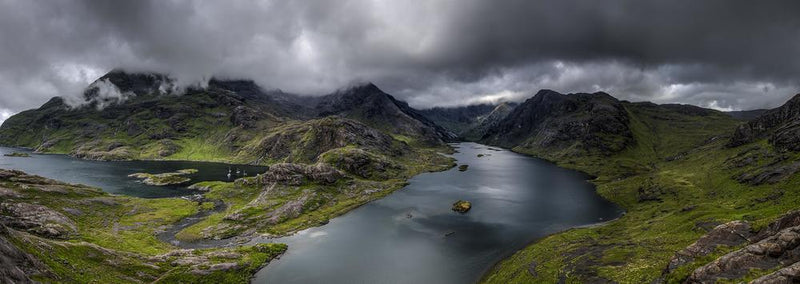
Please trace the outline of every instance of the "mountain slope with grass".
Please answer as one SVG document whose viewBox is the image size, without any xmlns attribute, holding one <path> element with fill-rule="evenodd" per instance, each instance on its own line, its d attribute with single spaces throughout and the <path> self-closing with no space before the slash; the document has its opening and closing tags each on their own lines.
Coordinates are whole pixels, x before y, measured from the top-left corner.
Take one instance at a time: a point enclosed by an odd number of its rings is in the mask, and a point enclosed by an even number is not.
<svg viewBox="0 0 800 284">
<path fill-rule="evenodd" d="M 625 146 L 613 152 L 581 149 L 584 154 L 575 155 L 575 148 L 554 148 L 546 144 L 526 143 L 530 141 L 539 141 L 537 131 L 511 145 L 515 151 L 548 159 L 561 166 L 586 172 L 596 177 L 592 181 L 601 195 L 625 208 L 627 213 L 618 219 L 598 226 L 573 229 L 546 237 L 523 249 L 498 264 L 484 276 L 483 282 L 494 283 L 566 282 L 570 283 L 603 282 L 632 283 L 700 283 L 779 280 L 790 280 L 791 265 L 797 261 L 792 255 L 800 238 L 790 231 L 800 224 L 800 219 L 793 217 L 800 203 L 800 181 L 795 174 L 800 155 L 784 147 L 783 139 L 791 130 L 792 121 L 796 120 L 793 100 L 783 107 L 770 111 L 746 124 L 724 113 L 692 106 L 621 102 L 631 135 Z M 775 248 L 774 253 L 746 254 L 764 248 Z M 581 107 L 573 109 L 589 114 L 592 108 Z M 591 120 L 582 126 L 592 129 Z M 574 113 L 567 117 L 581 116 Z"/>
<path fill-rule="evenodd" d="M 514 102 L 504 102 L 497 104 L 482 104 L 457 107 L 436 107 L 418 111 L 432 121 L 459 136 L 462 140 L 473 141 L 477 141 L 490 129 L 496 126 L 497 123 L 508 115 L 518 104 Z"/>
<path fill-rule="evenodd" d="M 88 87 L 79 103 L 55 97 L 40 108 L 22 112 L 6 120 L 0 128 L 0 145 L 34 148 L 37 152 L 68 154 L 78 158 L 98 160 L 132 160 L 136 159 L 208 161 L 268 165 L 267 172 L 230 182 L 209 182 L 192 185 L 203 195 L 198 199 L 143 199 L 108 195 L 97 189 L 61 183 L 15 171 L 0 171 L 0 250 L 14 258 L 0 258 L 0 278 L 5 282 L 39 281 L 80 283 L 93 282 L 194 282 L 243 283 L 266 262 L 284 251 L 287 246 L 277 244 L 202 250 L 182 250 L 175 246 L 180 243 L 224 239 L 229 242 L 265 235 L 282 235 L 326 223 L 330 219 L 403 187 L 409 177 L 425 172 L 445 170 L 454 166 L 452 159 L 439 153 L 452 151 L 445 143 L 453 136 L 373 85 L 358 86 L 323 97 L 303 97 L 276 91 L 265 91 L 251 81 L 213 79 L 204 87 L 177 88 L 167 76 L 112 71 Z M 166 230 L 186 218 L 201 218 L 198 222 L 172 231 Z"/>
<path fill-rule="evenodd" d="M 196 160 L 263 164 L 280 161 L 310 161 L 314 157 L 297 157 L 282 152 L 305 151 L 297 141 L 280 141 L 282 147 L 275 147 L 271 142 L 285 130 L 290 130 L 304 124 L 322 127 L 318 132 L 328 135 L 347 136 L 346 142 L 369 141 L 376 136 L 376 131 L 417 148 L 445 148 L 444 142 L 454 138 L 448 132 L 420 115 L 403 102 L 396 100 L 371 84 L 354 87 L 322 97 L 302 97 L 277 91 L 265 91 L 251 81 L 241 80 L 210 80 L 207 87 L 190 87 L 180 91 L 167 76 L 159 74 L 126 73 L 115 69 L 89 86 L 79 102 L 66 101 L 58 97 L 52 99 L 40 108 L 19 113 L 6 120 L 0 128 L 0 145 L 34 148 L 37 152 L 69 154 L 80 158 L 101 160 L 162 159 Z M 322 119 L 352 121 L 345 123 L 317 123 Z M 346 147 L 341 140 L 335 145 L 326 145 L 332 147 Z M 320 153 L 331 148 L 314 149 Z M 344 128 L 345 124 L 362 126 Z M 341 133 L 344 129 L 352 132 Z M 390 144 L 394 141 L 381 141 Z"/>
</svg>

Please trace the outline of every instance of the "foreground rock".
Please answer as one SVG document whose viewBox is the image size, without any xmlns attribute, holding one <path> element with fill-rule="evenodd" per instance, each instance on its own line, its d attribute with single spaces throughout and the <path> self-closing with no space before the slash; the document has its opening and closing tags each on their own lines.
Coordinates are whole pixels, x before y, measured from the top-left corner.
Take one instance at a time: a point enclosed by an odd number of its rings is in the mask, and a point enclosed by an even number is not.
<svg viewBox="0 0 800 284">
<path fill-rule="evenodd" d="M 175 172 L 163 173 L 159 174 L 141 173 L 136 173 L 128 175 L 130 177 L 142 179 L 142 182 L 149 185 L 160 186 L 173 185 L 178 184 L 182 184 L 190 181 L 191 179 L 184 176 L 196 173 L 199 170 L 193 169 L 183 169 Z"/>
<path fill-rule="evenodd" d="M 462 200 L 459 200 L 453 204 L 452 209 L 454 211 L 460 213 L 464 213 L 468 212 L 471 208 L 471 202 Z"/>
<path fill-rule="evenodd" d="M 26 231 L 41 236 L 50 238 L 65 239 L 77 232 L 76 223 L 69 218 L 60 213 L 45 206 L 26 203 L 12 203 L 4 202 L 0 204 L 0 223 L 6 226 Z"/>
<path fill-rule="evenodd" d="M 794 211 L 783 216 L 752 237 L 749 245 L 724 255 L 709 263 L 694 270 L 686 280 L 686 283 L 713 283 L 723 279 L 739 279 L 748 275 L 752 270 L 775 271 L 758 279 L 755 283 L 797 283 L 793 281 L 800 280 L 796 263 L 800 262 L 800 211 Z M 741 229 L 745 228 L 740 225 L 731 227 Z M 792 281 L 785 282 L 781 280 L 792 279 Z"/>
<path fill-rule="evenodd" d="M 672 271 L 698 258 L 709 255 L 719 246 L 736 246 L 748 242 L 752 236 L 750 223 L 741 221 L 733 221 L 717 226 L 695 242 L 686 248 L 676 253 L 670 261 L 666 272 Z"/>
</svg>

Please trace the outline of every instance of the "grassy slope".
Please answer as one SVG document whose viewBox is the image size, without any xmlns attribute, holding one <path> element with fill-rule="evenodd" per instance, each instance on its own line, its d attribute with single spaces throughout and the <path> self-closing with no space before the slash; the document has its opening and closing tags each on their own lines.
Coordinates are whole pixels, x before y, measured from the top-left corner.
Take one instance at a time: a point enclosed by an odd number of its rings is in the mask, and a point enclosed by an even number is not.
<svg viewBox="0 0 800 284">
<path fill-rule="evenodd" d="M 340 181 L 332 185 L 306 184 L 294 186 L 276 184 L 272 185 L 262 185 L 257 183 L 255 178 L 250 178 L 236 182 L 203 182 L 198 185 L 210 187 L 210 192 L 204 194 L 206 198 L 225 201 L 227 207 L 225 211 L 213 214 L 204 220 L 185 229 L 178 233 L 177 238 L 190 241 L 203 238 L 205 232 L 214 232 L 218 226 L 246 225 L 246 228 L 223 231 L 213 235 L 224 237 L 230 237 L 242 232 L 244 229 L 255 228 L 257 232 L 277 235 L 281 235 L 324 224 L 330 219 L 345 213 L 370 201 L 381 198 L 406 185 L 406 179 L 423 172 L 446 170 L 454 166 L 453 160 L 440 155 L 433 149 L 416 150 L 415 155 L 409 155 L 392 159 L 401 167 L 388 173 L 389 179 L 368 179 L 353 175 L 348 175 L 349 181 Z M 277 224 L 253 225 L 253 221 L 238 222 L 224 219 L 224 217 L 238 212 L 244 212 L 248 217 L 262 215 L 279 208 L 288 202 L 299 199 L 310 192 L 316 194 L 315 202 L 305 207 L 299 216 L 283 220 Z M 253 206 L 249 205 L 266 188 L 271 186 L 270 192 L 277 192 L 269 197 L 269 204 Z M 322 156 L 322 161 L 328 161 L 331 155 L 358 150 L 353 147 L 345 147 L 326 152 Z"/>
<path fill-rule="evenodd" d="M 750 168 L 730 169 L 725 160 L 736 155 L 752 145 L 730 149 L 724 146 L 728 135 L 739 122 L 720 114 L 705 117 L 684 115 L 639 107 L 628 103 L 627 108 L 632 117 L 631 126 L 638 144 L 611 157 L 570 157 L 551 152 L 546 153 L 521 149 L 514 150 L 556 161 L 558 165 L 583 171 L 594 175 L 598 193 L 625 208 L 628 214 L 605 225 L 589 228 L 573 229 L 544 238 L 499 263 L 485 276 L 484 281 L 490 283 L 514 283 L 533 282 L 554 283 L 561 279 L 572 284 L 603 278 L 621 283 L 647 283 L 659 277 L 674 253 L 690 244 L 703 235 L 702 222 L 722 222 L 741 219 L 754 221 L 757 226 L 763 225 L 800 204 L 800 179 L 796 176 L 775 185 L 747 186 L 734 181 L 731 177 Z M 668 282 L 677 282 L 687 276 L 693 269 L 710 260 L 710 257 L 686 266 L 665 277 Z M 774 195 L 779 190 L 784 193 L 781 198 L 764 202 L 758 199 Z M 640 200 L 641 191 L 662 201 Z M 536 279 L 529 273 L 530 263 L 535 263 Z M 769 151 L 774 152 L 763 140 L 756 144 Z M 723 248 L 711 256 L 717 256 L 731 249 Z"/>
<path fill-rule="evenodd" d="M 197 212 L 200 206 L 194 202 L 176 198 L 148 199 L 110 195 L 94 188 L 78 185 L 65 184 L 33 176 L 22 179 L 0 179 L 0 187 L 20 195 L 15 197 L 5 197 L 3 202 L 39 204 L 60 212 L 74 221 L 77 226 L 77 234 L 65 240 L 56 240 L 38 237 L 24 232 L 12 231 L 7 236 L 10 242 L 39 259 L 49 268 L 51 275 L 40 275 L 34 279 L 45 282 L 90 283 L 122 283 L 158 280 L 162 283 L 182 282 L 193 277 L 188 266 L 172 264 L 170 256 L 163 260 L 153 260 L 152 257 L 175 250 L 174 246 L 159 241 L 154 235 L 158 229 Z M 229 279 L 244 282 L 262 265 L 285 250 L 285 245 L 268 245 L 253 247 L 242 247 L 235 250 L 244 256 L 237 261 L 245 268 L 215 272 L 206 279 L 212 281 Z M 224 250 L 195 251 L 198 255 Z M 225 262 L 219 258 L 209 263 Z"/>
</svg>

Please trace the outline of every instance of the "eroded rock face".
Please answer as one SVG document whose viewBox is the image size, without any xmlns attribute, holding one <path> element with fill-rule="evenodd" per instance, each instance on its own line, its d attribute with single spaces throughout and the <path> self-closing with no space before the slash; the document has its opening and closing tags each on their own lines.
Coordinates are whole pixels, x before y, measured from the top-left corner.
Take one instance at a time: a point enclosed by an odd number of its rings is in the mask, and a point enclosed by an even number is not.
<svg viewBox="0 0 800 284">
<path fill-rule="evenodd" d="M 607 94 L 602 92 L 590 94 L 582 93 L 565 95 L 549 90 L 543 90 L 517 107 L 482 138 L 481 142 L 508 147 L 547 148 L 566 149 L 575 144 L 584 150 L 598 151 L 604 153 L 613 153 L 621 150 L 634 141 L 629 125 L 629 119 L 626 111 L 621 102 Z"/>
<path fill-rule="evenodd" d="M 7 240 L 9 233 L 5 226 L 0 225 L 0 283 L 38 283 L 29 278 L 33 275 L 38 275 L 49 274 L 47 267 L 37 259 L 31 255 L 19 249 Z"/>
<path fill-rule="evenodd" d="M 393 163 L 386 159 L 379 156 L 360 149 L 354 148 L 350 149 L 346 148 L 341 148 L 329 151 L 323 154 L 324 160 L 340 169 L 352 174 L 365 178 L 384 179 L 389 177 L 386 170 L 394 169 L 401 170 L 401 166 Z"/>
<path fill-rule="evenodd" d="M 763 168 L 753 172 L 745 172 L 733 178 L 739 182 L 751 185 L 772 184 L 776 183 L 796 173 L 800 168 L 800 162 L 790 163 L 792 164 L 780 165 L 776 165 Z"/>
<path fill-rule="evenodd" d="M 688 247 L 678 252 L 673 256 L 668 265 L 667 272 L 672 271 L 685 264 L 690 262 L 699 257 L 705 256 L 713 252 L 719 245 L 734 246 L 748 242 L 753 235 L 751 231 L 751 227 L 749 223 L 742 221 L 732 221 L 727 223 L 717 226 Z"/>
<path fill-rule="evenodd" d="M 60 239 L 66 239 L 77 233 L 76 223 L 64 215 L 45 206 L 25 203 L 13 203 L 5 202 L 0 204 L 0 223 L 9 227 L 26 231 L 44 237 Z"/>
<path fill-rule="evenodd" d="M 342 173 L 328 164 L 323 163 L 319 163 L 312 165 L 288 163 L 272 164 L 264 174 L 260 175 L 261 182 L 266 183 L 274 182 L 294 186 L 301 185 L 309 181 L 324 184 L 332 184 L 345 176 Z"/>
<path fill-rule="evenodd" d="M 713 283 L 721 278 L 732 279 L 738 279 L 743 277 L 752 269 L 757 269 L 768 270 L 782 267 L 789 268 L 785 271 L 790 273 L 794 269 L 787 266 L 800 261 L 800 226 L 794 226 L 783 229 L 772 235 L 757 242 L 740 249 L 727 254 L 695 270 L 689 277 L 686 282 L 689 283 Z"/>
<path fill-rule="evenodd" d="M 777 148 L 795 151 L 800 150 L 800 94 L 795 96 L 782 106 L 768 111 L 756 118 L 738 127 L 727 145 L 733 147 L 749 143 L 761 138 L 768 137 L 770 142 Z"/>
<path fill-rule="evenodd" d="M 800 282 L 800 262 L 796 262 L 796 263 L 769 274 L 756 279 L 750 283 L 752 284 L 777 284 L 792 283 L 796 283 Z"/>
</svg>

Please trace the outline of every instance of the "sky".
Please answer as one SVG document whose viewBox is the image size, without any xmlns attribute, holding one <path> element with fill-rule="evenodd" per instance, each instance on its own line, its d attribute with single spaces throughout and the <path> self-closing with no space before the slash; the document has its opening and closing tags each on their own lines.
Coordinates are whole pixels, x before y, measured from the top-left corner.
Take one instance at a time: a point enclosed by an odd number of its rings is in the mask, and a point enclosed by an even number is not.
<svg viewBox="0 0 800 284">
<path fill-rule="evenodd" d="M 320 95 L 359 82 L 371 81 L 387 92 L 419 108 L 524 99 L 545 88 L 565 93 L 604 91 L 620 99 L 664 103 L 683 103 L 724 110 L 742 110 L 777 107 L 800 90 L 800 1 L 701 1 L 687 0 L 653 1 L 584 0 L 534 1 L 419 0 L 397 1 L 358 0 L 282 1 L 198 1 L 176 0 L 102 1 L 59 0 L 0 0 L 0 121 L 17 112 L 39 106 L 54 96 L 78 96 L 89 83 L 116 67 L 133 72 L 166 72 L 181 84 L 199 84 L 212 77 L 252 79 L 264 88 L 309 95 Z"/>
</svg>

